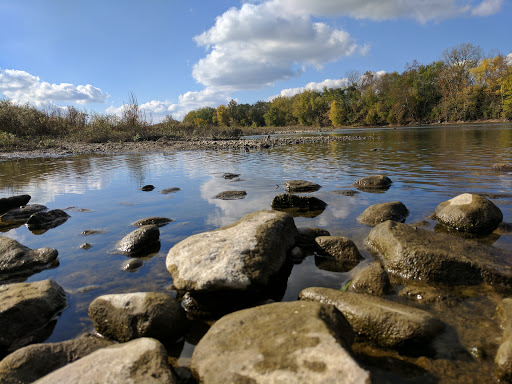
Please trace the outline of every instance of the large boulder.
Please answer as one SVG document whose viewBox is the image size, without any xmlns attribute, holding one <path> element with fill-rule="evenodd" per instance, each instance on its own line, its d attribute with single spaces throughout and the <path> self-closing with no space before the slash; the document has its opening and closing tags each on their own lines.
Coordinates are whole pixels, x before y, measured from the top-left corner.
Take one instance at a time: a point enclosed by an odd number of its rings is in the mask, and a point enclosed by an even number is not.
<svg viewBox="0 0 512 384">
<path fill-rule="evenodd" d="M 284 187 L 286 191 L 291 192 L 313 192 L 318 190 L 322 187 L 320 185 L 312 182 L 300 180 L 292 180 L 284 183 Z"/>
<path fill-rule="evenodd" d="M 140 383 L 149 384 L 167 384 L 176 383 L 177 379 L 171 370 L 167 360 L 168 358 L 165 348 L 159 341 L 149 338 L 141 338 L 129 342 L 100 349 L 39 379 L 34 383 L 41 384 L 52 384 L 56 383 L 77 384 L 136 384 Z"/>
<path fill-rule="evenodd" d="M 18 208 L 12 209 L 0 216 L 0 221 L 2 225 L 23 224 L 34 214 L 40 212 L 45 211 L 48 209 L 46 206 L 37 204 L 28 204 L 30 205 L 21 206 Z"/>
<path fill-rule="evenodd" d="M 104 295 L 97 298 L 90 304 L 88 313 L 96 329 L 101 335 L 120 342 L 124 342 L 141 337 L 151 337 L 163 341 L 173 341 L 183 336 L 187 322 L 185 312 L 178 302 L 174 300 L 172 296 L 164 293 L 144 292 L 137 293 L 115 294 Z"/>
<path fill-rule="evenodd" d="M 389 292 L 391 288 L 389 277 L 379 262 L 373 262 L 365 268 L 358 272 L 351 281 L 349 285 L 349 290 L 356 292 L 370 294 L 378 296 L 383 296 Z"/>
<path fill-rule="evenodd" d="M 405 205 L 397 200 L 393 202 L 389 202 L 371 205 L 359 216 L 357 220 L 361 223 L 372 227 L 382 222 L 389 220 L 400 222 L 404 222 L 409 213 L 409 212 Z"/>
<path fill-rule="evenodd" d="M 114 343 L 106 339 L 94 336 L 90 334 L 86 334 L 75 339 L 61 342 L 53 343 L 33 344 L 19 349 L 5 357 L 0 363 L 0 382 L 4 384 L 29 384 L 46 375 L 99 349 L 107 347 Z"/>
<path fill-rule="evenodd" d="M 25 205 L 30 201 L 31 197 L 30 195 L 16 195 L 18 196 L 13 196 L 5 198 L 0 198 L 0 213 L 2 213 L 6 212 L 11 209 L 18 208 Z"/>
<path fill-rule="evenodd" d="M 493 203 L 484 197 L 474 194 L 465 193 L 440 204 L 436 208 L 434 213 L 439 223 L 458 230 L 464 232 L 479 234 L 486 234 L 491 232 L 496 229 L 503 219 L 503 215 L 500 209 Z"/>
<path fill-rule="evenodd" d="M 371 230 L 366 240 L 367 246 L 381 257 L 384 266 L 389 274 L 407 280 L 416 280 L 434 283 L 473 285 L 485 282 L 489 284 L 505 287 L 512 287 L 512 253 L 504 250 L 445 234 L 431 232 L 417 227 L 391 221 L 387 221 L 378 225 Z"/>
<path fill-rule="evenodd" d="M 298 234 L 292 217 L 282 212 L 270 211 L 259 211 L 247 215 L 234 224 L 214 231 L 197 234 L 186 239 L 177 244 L 169 251 L 166 261 L 167 268 L 173 278 L 174 285 L 178 290 L 191 291 L 213 291 L 232 290 L 243 291 L 263 288 L 268 284 L 270 277 L 277 273 L 284 265 L 287 251 L 295 244 Z"/>
<path fill-rule="evenodd" d="M 56 282 L 49 280 L 28 283 L 17 283 L 0 285 L 0 354 L 13 351 L 32 342 L 42 342 L 41 338 L 45 338 L 49 336 L 46 328 L 59 312 L 67 306 L 65 292 Z"/>
<path fill-rule="evenodd" d="M 199 382 L 207 384 L 214 383 L 366 383 L 370 381 L 369 373 L 358 366 L 350 355 L 349 350 L 353 340 L 353 332 L 347 321 L 335 307 L 327 305 L 295 301 L 291 302 L 269 304 L 232 313 L 222 318 L 213 325 L 195 348 L 192 359 L 191 368 Z"/>
<path fill-rule="evenodd" d="M 315 287 L 302 290 L 299 296 L 301 300 L 316 301 L 321 303 L 334 305 L 349 321 L 355 333 L 360 335 L 381 346 L 407 351 L 419 350 L 428 348 L 428 344 L 436 334 L 440 332 L 444 327 L 442 322 L 425 311 L 377 297 L 353 292 L 344 292 L 332 289 Z"/>
<path fill-rule="evenodd" d="M 58 251 L 52 248 L 47 248 L 31 249 L 19 243 L 15 240 L 0 235 L 0 280 L 3 280 L 15 277 L 23 276 L 27 276 L 47 268 L 57 259 Z"/>
<path fill-rule="evenodd" d="M 67 221 L 70 216 L 64 211 L 59 209 L 55 209 L 47 212 L 43 211 L 35 213 L 29 217 L 26 223 L 27 228 L 31 231 L 37 231 L 46 230 L 57 227 Z"/>
<path fill-rule="evenodd" d="M 160 231 L 156 225 L 145 225 L 128 234 L 118 243 L 116 248 L 118 252 L 129 255 L 132 254 L 145 253 L 143 252 L 151 253 L 157 246 L 159 249 L 159 243 Z"/>
<path fill-rule="evenodd" d="M 363 177 L 355 182 L 354 185 L 356 188 L 363 191 L 386 190 L 391 186 L 392 182 L 387 176 L 381 175 L 373 175 L 371 176 Z"/>
</svg>

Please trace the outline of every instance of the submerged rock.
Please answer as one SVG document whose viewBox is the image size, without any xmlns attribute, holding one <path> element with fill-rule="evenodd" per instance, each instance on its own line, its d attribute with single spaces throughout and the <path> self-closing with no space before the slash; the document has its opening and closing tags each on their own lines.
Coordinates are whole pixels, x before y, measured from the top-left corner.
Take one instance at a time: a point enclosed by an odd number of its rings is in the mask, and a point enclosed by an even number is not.
<svg viewBox="0 0 512 384">
<path fill-rule="evenodd" d="M 435 215 L 439 223 L 456 229 L 460 231 L 478 234 L 486 234 L 494 231 L 503 220 L 503 215 L 500 209 L 493 203 L 484 197 L 474 194 L 465 193 L 438 205 L 435 210 Z"/>
<path fill-rule="evenodd" d="M 408 210 L 404 204 L 398 201 L 390 202 L 371 205 L 359 216 L 357 220 L 361 223 L 372 227 L 385 221 L 390 220 L 400 222 L 404 222 L 406 218 L 409 214 Z"/>
<path fill-rule="evenodd" d="M 0 222 L 3 224 L 12 224 L 19 223 L 24 224 L 33 214 L 44 211 L 48 209 L 46 206 L 37 204 L 29 204 L 31 205 L 27 205 L 14 209 L 12 209 L 0 216 Z"/>
<path fill-rule="evenodd" d="M 348 238 L 339 236 L 320 236 L 315 238 L 315 240 L 319 254 L 323 257 L 315 257 L 315 264 L 321 269 L 333 271 L 345 272 L 350 270 L 356 266 L 363 258 L 353 241 Z"/>
<path fill-rule="evenodd" d="M 131 259 L 125 261 L 122 265 L 122 269 L 126 271 L 135 271 L 142 267 L 144 265 L 144 261 L 138 258 L 129 258 Z"/>
<path fill-rule="evenodd" d="M 201 383 L 275 383 L 279 382 L 296 383 L 366 383 L 370 381 L 370 375 L 356 363 L 349 353 L 353 338 L 352 329 L 341 313 L 332 306 L 296 301 L 292 302 L 270 304 L 243 310 L 225 316 L 215 323 L 197 345 L 193 354 L 191 368 Z"/>
<path fill-rule="evenodd" d="M 327 205 L 324 201 L 312 196 L 300 196 L 292 194 L 283 193 L 274 197 L 271 203 L 271 207 L 274 209 L 278 209 L 299 208 L 308 210 L 312 211 L 321 210 L 323 211 Z"/>
<path fill-rule="evenodd" d="M 30 216 L 26 223 L 27 228 L 31 231 L 35 231 L 46 230 L 59 226 L 66 222 L 70 216 L 64 211 L 59 209 L 55 209 L 47 212 L 37 212 Z"/>
<path fill-rule="evenodd" d="M 192 236 L 175 245 L 168 253 L 166 263 L 167 268 L 173 278 L 174 284 L 178 290 L 205 291 L 234 290 L 241 291 L 259 289 L 266 286 L 271 276 L 277 273 L 285 263 L 286 253 L 295 243 L 298 234 L 292 217 L 284 213 L 273 211 L 259 211 L 245 216 L 237 222 L 229 226 Z"/>
<path fill-rule="evenodd" d="M 230 180 L 238 178 L 240 175 L 241 174 L 229 173 L 225 173 L 222 175 L 222 179 L 223 178 L 227 180 Z"/>
<path fill-rule="evenodd" d="M 497 171 L 506 172 L 512 172 L 512 164 L 502 163 L 496 163 L 492 165 L 492 169 Z"/>
<path fill-rule="evenodd" d="M 142 187 L 141 190 L 144 191 L 152 191 L 156 188 L 152 185 L 146 185 Z"/>
<path fill-rule="evenodd" d="M 162 227 L 174 221 L 174 220 L 164 217 L 151 217 L 147 218 L 141 219 L 133 223 L 132 226 L 141 227 L 141 226 L 150 225 L 155 225 L 158 227 Z"/>
<path fill-rule="evenodd" d="M 344 292 L 327 288 L 307 288 L 301 292 L 299 296 L 301 300 L 315 301 L 333 305 L 342 312 L 350 323 L 355 333 L 366 338 L 380 346 L 393 348 L 404 351 L 414 351 L 427 347 L 429 342 L 445 327 L 442 322 L 425 311 L 377 297 L 353 292 Z"/>
<path fill-rule="evenodd" d="M 336 195 L 340 195 L 352 197 L 360 193 L 359 191 L 349 190 L 335 190 L 329 192 Z"/>
<path fill-rule="evenodd" d="M 387 190 L 391 186 L 392 182 L 387 176 L 381 175 L 371 175 L 373 176 L 368 176 L 360 179 L 355 182 L 354 185 L 357 189 L 364 191 L 383 190 Z"/>
<path fill-rule="evenodd" d="M 116 248 L 118 252 L 125 254 L 132 254 L 146 252 L 151 253 L 159 243 L 160 231 L 156 225 L 144 225 L 125 236 L 118 244 Z"/>
<path fill-rule="evenodd" d="M 318 190 L 322 187 L 320 185 L 312 182 L 300 180 L 292 180 L 284 183 L 284 187 L 287 192 L 313 192 Z"/>
<path fill-rule="evenodd" d="M 180 188 L 176 187 L 171 187 L 173 188 L 168 188 L 164 189 L 161 191 L 160 192 L 160 193 L 165 194 L 169 194 L 177 192 L 181 190 Z"/>
<path fill-rule="evenodd" d="M 108 233 L 104 230 L 85 230 L 80 233 L 81 236 L 89 236 L 94 235 Z"/>
<path fill-rule="evenodd" d="M 388 276 L 379 262 L 373 262 L 365 268 L 358 272 L 351 281 L 349 287 L 349 291 L 370 294 L 378 296 L 383 296 L 391 290 L 391 284 Z"/>
<path fill-rule="evenodd" d="M 22 207 L 20 206 L 25 206 L 30 201 L 31 197 L 30 195 L 16 195 L 18 196 L 13 196 L 5 198 L 0 198 L 0 213 L 4 213 L 12 209 Z"/>
<path fill-rule="evenodd" d="M 82 243 L 79 247 L 81 249 L 88 250 L 93 247 L 92 246 L 90 243 Z"/>
<path fill-rule="evenodd" d="M 297 241 L 297 245 L 304 248 L 316 248 L 317 244 L 315 241 L 316 237 L 323 236 L 330 236 L 330 233 L 326 230 L 322 228 L 310 227 L 304 227 L 302 228 L 298 228 L 298 232 L 299 236 Z"/>
<path fill-rule="evenodd" d="M 495 366 L 495 376 L 501 381 L 510 382 L 512 379 L 512 298 L 504 298 L 497 309 L 497 316 L 500 322 L 500 326 L 503 328 L 503 336 L 502 341 L 499 347 L 494 360 Z"/>
<path fill-rule="evenodd" d="M 17 283 L 0 285 L 0 354 L 13 351 L 21 347 L 34 342 L 42 342 L 45 338 L 49 336 L 47 327 L 53 325 L 49 323 L 66 305 L 66 296 L 64 291 L 56 282 L 49 280 L 27 283 Z"/>
<path fill-rule="evenodd" d="M 227 200 L 231 200 L 244 199 L 248 192 L 244 191 L 223 191 L 215 196 L 216 199 Z"/>
</svg>

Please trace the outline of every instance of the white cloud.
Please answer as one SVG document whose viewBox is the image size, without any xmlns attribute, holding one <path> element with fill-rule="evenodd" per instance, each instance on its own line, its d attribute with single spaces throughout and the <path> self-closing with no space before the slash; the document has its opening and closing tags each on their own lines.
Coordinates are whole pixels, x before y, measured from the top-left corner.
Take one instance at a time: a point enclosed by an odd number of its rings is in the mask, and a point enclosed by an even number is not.
<svg viewBox="0 0 512 384">
<path fill-rule="evenodd" d="M 269 100 L 272 100 L 278 96 L 291 97 L 295 95 L 303 92 L 306 90 L 310 90 L 323 91 L 324 87 L 331 88 L 342 88 L 346 87 L 349 83 L 348 78 L 344 78 L 340 79 L 327 79 L 321 82 L 311 82 L 307 84 L 307 85 L 303 87 L 291 88 L 281 90 L 280 94 L 269 98 Z"/>
<path fill-rule="evenodd" d="M 471 14 L 475 16 L 483 16 L 483 17 L 495 14 L 496 13 L 501 9 L 503 2 L 503 0 L 483 0 L 479 5 L 475 7 L 471 10 Z"/>
<path fill-rule="evenodd" d="M 5 69 L 7 70 L 0 69 L 0 92 L 6 97 L 18 103 L 32 103 L 38 106 L 52 104 L 58 102 L 63 102 L 80 104 L 97 103 L 104 103 L 109 96 L 100 89 L 89 84 L 76 86 L 72 84 L 65 83 L 57 84 L 51 84 L 47 82 L 42 82 L 39 77 L 34 76 L 24 71 Z"/>
<path fill-rule="evenodd" d="M 506 56 L 506 61 L 508 65 L 512 65 L 512 52 L 510 53 Z"/>
</svg>

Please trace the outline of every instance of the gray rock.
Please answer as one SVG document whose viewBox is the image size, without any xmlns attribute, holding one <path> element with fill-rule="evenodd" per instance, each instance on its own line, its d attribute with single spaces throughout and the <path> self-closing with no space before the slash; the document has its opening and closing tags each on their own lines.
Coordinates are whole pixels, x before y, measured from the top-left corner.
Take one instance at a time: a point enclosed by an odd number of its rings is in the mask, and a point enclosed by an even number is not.
<svg viewBox="0 0 512 384">
<path fill-rule="evenodd" d="M 16 195 L 18 196 L 13 196 L 5 198 L 0 198 L 0 212 L 3 213 L 15 208 L 20 208 L 18 207 L 25 206 L 30 201 L 31 197 L 30 195 Z"/>
<path fill-rule="evenodd" d="M 239 221 L 229 226 L 192 236 L 175 245 L 168 253 L 166 261 L 167 268 L 173 278 L 173 283 L 178 290 L 193 291 L 208 291 L 231 290 L 242 291 L 260 289 L 268 284 L 269 278 L 278 272 L 284 264 L 286 257 L 286 252 L 295 244 L 298 234 L 292 217 L 282 212 L 268 211 L 259 211 L 245 216 Z"/>
<path fill-rule="evenodd" d="M 301 247 L 308 248 L 316 248 L 317 245 L 315 241 L 316 237 L 323 236 L 330 236 L 330 233 L 326 230 L 321 228 L 311 227 L 304 227 L 302 228 L 298 228 L 298 232 L 299 236 L 297 241 L 297 245 Z"/>
<path fill-rule="evenodd" d="M 35 213 L 29 217 L 26 223 L 27 228 L 32 231 L 45 230 L 57 227 L 67 221 L 70 216 L 65 212 L 59 209 L 56 209 L 46 212 L 43 211 Z"/>
<path fill-rule="evenodd" d="M 47 268 L 57 259 L 58 251 L 52 248 L 30 249 L 14 240 L 0 235 L 0 281 L 18 276 L 27 276 Z"/>
<path fill-rule="evenodd" d="M 300 180 L 292 180 L 284 183 L 284 187 L 286 191 L 291 192 L 313 192 L 318 190 L 322 187 L 320 185 L 312 182 Z"/>
<path fill-rule="evenodd" d="M 10 224 L 15 223 L 20 223 L 24 224 L 33 214 L 44 211 L 48 209 L 46 206 L 37 204 L 31 204 L 27 205 L 14 209 L 12 209 L 4 214 L 0 216 L 1 222 Z"/>
<path fill-rule="evenodd" d="M 389 202 L 371 205 L 359 216 L 357 220 L 361 223 L 372 227 L 382 222 L 389 220 L 400 222 L 404 222 L 409 213 L 409 212 L 405 205 L 397 200 L 393 202 Z"/>
<path fill-rule="evenodd" d="M 392 182 L 387 176 L 379 175 L 375 175 L 371 176 L 368 176 L 360 179 L 355 182 L 354 185 L 357 189 L 365 191 L 369 190 L 382 189 L 387 189 L 391 186 Z"/>
<path fill-rule="evenodd" d="M 88 334 L 86 334 L 76 339 L 55 343 L 35 344 L 27 346 L 17 350 L 4 358 L 0 363 L 0 382 L 4 384 L 29 384 L 50 373 L 97 350 L 112 345 L 111 341 Z"/>
<path fill-rule="evenodd" d="M 97 298 L 90 304 L 88 313 L 97 331 L 104 336 L 113 340 L 124 342 L 141 337 L 151 337 L 163 341 L 173 341 L 183 336 L 187 321 L 185 312 L 178 302 L 170 295 L 164 293 L 148 292 L 138 292 L 136 293 L 116 294 L 104 295 Z"/>
<path fill-rule="evenodd" d="M 231 200 L 244 199 L 248 192 L 244 191 L 236 191 L 232 190 L 234 191 L 224 191 L 220 193 L 215 196 L 216 199 L 227 200 Z"/>
<path fill-rule="evenodd" d="M 129 258 L 131 259 L 125 261 L 122 265 L 122 269 L 126 271 L 133 271 L 137 270 L 143 266 L 144 265 L 144 261 L 138 258 Z"/>
<path fill-rule="evenodd" d="M 321 254 L 331 257 L 335 259 L 350 262 L 354 262 L 359 263 L 359 261 L 363 259 L 357 247 L 352 240 L 346 237 L 336 236 L 320 236 L 315 238 L 315 241 Z"/>
<path fill-rule="evenodd" d="M 299 208 L 305 209 L 313 211 L 318 210 L 324 210 L 327 204 L 321 200 L 315 197 L 311 196 L 300 196 L 292 194 L 283 193 L 274 197 L 271 203 L 271 207 L 274 209 L 278 209 Z"/>
<path fill-rule="evenodd" d="M 275 303 L 247 309 L 230 314 L 217 321 L 200 341 L 194 350 L 191 366 L 193 372 L 200 382 L 205 384 L 218 383 L 370 383 L 370 375 L 357 364 L 350 355 L 349 349 L 353 339 L 353 333 L 346 319 L 332 306 L 296 301 L 295 302 Z"/>
<path fill-rule="evenodd" d="M 458 230 L 464 232 L 480 234 L 486 234 L 491 232 L 496 229 L 503 219 L 503 215 L 500 209 L 493 203 L 484 197 L 474 194 L 465 193 L 438 205 L 435 210 L 435 215 L 439 223 Z"/>
<path fill-rule="evenodd" d="M 161 191 L 159 192 L 163 194 L 168 194 L 177 192 L 181 190 L 182 189 L 175 187 L 171 187 L 173 188 L 168 188 L 164 189 Z"/>
<path fill-rule="evenodd" d="M 159 341 L 149 338 L 142 338 L 128 342 L 100 349 L 47 375 L 34 383 L 41 384 L 53 384 L 57 383 L 76 384 L 137 384 L 141 383 L 148 384 L 167 384 L 176 383 L 176 377 L 172 372 L 168 363 L 168 358 L 165 348 Z"/>
<path fill-rule="evenodd" d="M 355 333 L 366 338 L 380 346 L 393 348 L 405 351 L 410 351 L 427 347 L 429 342 L 445 327 L 442 322 L 425 311 L 373 296 L 351 292 L 344 292 L 332 289 L 315 287 L 303 290 L 299 296 L 301 300 L 315 301 L 333 305 L 342 312 L 350 323 Z"/>
<path fill-rule="evenodd" d="M 391 288 L 391 285 L 387 274 L 379 262 L 374 262 L 356 274 L 350 283 L 349 287 L 349 291 L 370 294 L 378 296 L 383 296 L 389 292 Z"/>
<path fill-rule="evenodd" d="M 431 232 L 423 229 L 391 221 L 387 221 L 372 228 L 365 242 L 369 248 L 380 255 L 385 268 L 389 274 L 407 280 L 416 280 L 433 283 L 473 285 L 485 282 L 489 284 L 505 287 L 512 287 L 512 253 L 493 247 L 449 235 Z"/>
<path fill-rule="evenodd" d="M 147 218 L 141 219 L 131 224 L 134 226 L 139 227 L 147 225 L 155 225 L 158 227 L 162 227 L 174 221 L 172 219 L 164 217 L 151 217 Z"/>
<path fill-rule="evenodd" d="M 159 242 L 160 232 L 156 225 L 145 225 L 133 231 L 124 237 L 118 244 L 116 248 L 118 252 L 125 254 L 132 254 L 142 252 L 145 250 L 152 251 Z"/>
<path fill-rule="evenodd" d="M 10 352 L 33 342 L 40 342 L 41 332 L 46 336 L 45 328 L 56 315 L 60 311 L 66 306 L 66 296 L 64 291 L 56 282 L 49 280 L 27 283 L 17 283 L 0 285 L 0 353 Z"/>
</svg>

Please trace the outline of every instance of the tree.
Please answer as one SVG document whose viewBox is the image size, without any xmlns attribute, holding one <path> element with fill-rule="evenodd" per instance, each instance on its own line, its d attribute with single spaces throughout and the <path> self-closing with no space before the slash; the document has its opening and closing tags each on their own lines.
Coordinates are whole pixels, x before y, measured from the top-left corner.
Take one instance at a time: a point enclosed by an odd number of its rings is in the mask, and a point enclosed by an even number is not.
<svg viewBox="0 0 512 384">
<path fill-rule="evenodd" d="M 220 105 L 219 107 L 218 105 L 216 112 L 218 125 L 221 126 L 229 126 L 230 118 L 228 107 L 224 105 Z"/>
<path fill-rule="evenodd" d="M 329 118 L 335 127 L 339 127 L 347 124 L 347 111 L 344 105 L 341 101 L 340 101 L 335 100 L 331 102 L 329 113 Z"/>
</svg>

